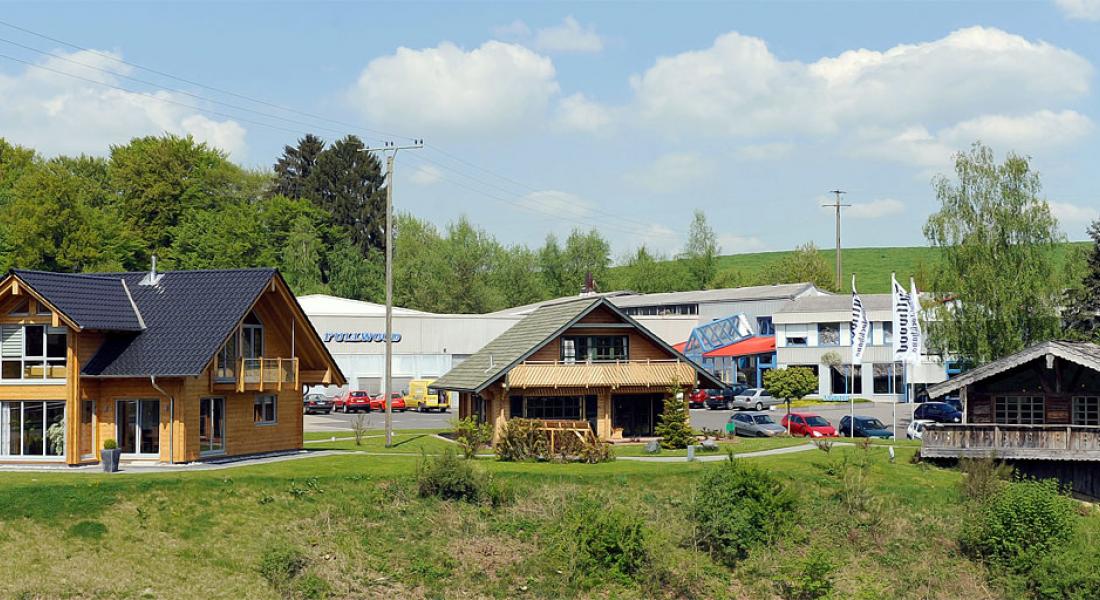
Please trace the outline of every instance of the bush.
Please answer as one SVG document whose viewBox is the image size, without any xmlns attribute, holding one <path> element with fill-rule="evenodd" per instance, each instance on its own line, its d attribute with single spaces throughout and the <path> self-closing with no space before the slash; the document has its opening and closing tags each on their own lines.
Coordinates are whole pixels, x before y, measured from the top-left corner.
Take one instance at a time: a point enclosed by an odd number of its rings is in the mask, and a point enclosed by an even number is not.
<svg viewBox="0 0 1100 600">
<path fill-rule="evenodd" d="M 1036 598 L 1056 600 L 1094 600 L 1100 597 L 1100 554 L 1096 549 L 1100 539 L 1088 539 L 1080 535 L 1071 546 L 1062 551 L 1050 553 L 1041 561 L 1022 579 L 1030 594 Z"/>
<path fill-rule="evenodd" d="M 964 475 L 960 485 L 960 490 L 963 496 L 971 501 L 984 502 L 993 498 L 1012 476 L 1012 468 L 1006 464 L 996 461 L 994 457 L 974 459 L 960 459 L 959 466 Z"/>
<path fill-rule="evenodd" d="M 457 419 L 453 421 L 455 441 L 459 444 L 466 458 L 474 458 L 479 450 L 487 445 L 492 439 L 492 430 L 488 423 L 479 423 L 476 417 L 472 416 L 462 419 Z"/>
<path fill-rule="evenodd" d="M 658 422 L 653 431 L 660 439 L 661 447 L 667 449 L 683 449 L 696 441 L 695 435 L 689 424 L 689 417 L 686 400 L 683 389 L 677 386 L 672 386 L 666 392 L 662 413 L 658 417 Z"/>
<path fill-rule="evenodd" d="M 289 546 L 281 545 L 277 546 L 270 546 L 261 553 L 258 568 L 259 574 L 276 589 L 282 591 L 287 590 L 290 584 L 306 566 L 308 561 L 304 554 L 297 549 Z"/>
<path fill-rule="evenodd" d="M 549 452 L 549 442 L 546 432 L 540 429 L 541 425 L 537 421 L 518 418 L 506 419 L 500 430 L 500 437 L 494 445 L 494 450 L 498 459 L 502 461 L 522 461 L 548 458 Z"/>
<path fill-rule="evenodd" d="M 708 551 L 719 561 L 729 566 L 746 557 L 751 548 L 777 539 L 788 514 L 794 506 L 794 499 L 780 481 L 767 471 L 734 460 L 731 453 L 730 459 L 717 467 L 706 470 L 696 489 L 689 516 L 695 525 L 694 537 L 697 544 Z"/>
<path fill-rule="evenodd" d="M 418 495 L 422 497 L 434 497 L 446 500 L 458 500 L 474 503 L 486 503 L 496 506 L 506 503 L 511 498 L 508 489 L 501 485 L 489 475 L 476 469 L 472 463 L 459 457 L 453 450 L 448 448 L 437 458 L 424 457 L 418 462 L 416 475 Z"/>
<path fill-rule="evenodd" d="M 111 450 L 118 449 L 118 445 L 116 440 L 112 438 L 109 438 L 105 440 L 104 439 L 102 448 L 105 450 Z"/>
<path fill-rule="evenodd" d="M 1022 480 L 1003 485 L 968 519 L 960 540 L 961 547 L 970 556 L 989 562 L 994 566 L 1017 573 L 1027 573 L 1039 562 L 1049 557 L 1053 551 L 1066 543 L 1073 535 L 1077 522 L 1075 502 L 1063 494 L 1055 480 Z"/>
<path fill-rule="evenodd" d="M 827 597 L 833 589 L 833 578 L 836 567 L 829 558 L 828 554 L 815 548 L 806 556 L 784 570 L 784 578 L 779 584 L 781 595 L 785 600 L 815 600 Z"/>
<path fill-rule="evenodd" d="M 585 495 L 575 499 L 567 508 L 561 520 L 561 526 L 550 549 L 565 558 L 572 579 L 582 580 L 606 576 L 622 582 L 636 581 L 650 562 L 648 541 L 650 534 L 642 517 L 601 497 Z"/>
</svg>

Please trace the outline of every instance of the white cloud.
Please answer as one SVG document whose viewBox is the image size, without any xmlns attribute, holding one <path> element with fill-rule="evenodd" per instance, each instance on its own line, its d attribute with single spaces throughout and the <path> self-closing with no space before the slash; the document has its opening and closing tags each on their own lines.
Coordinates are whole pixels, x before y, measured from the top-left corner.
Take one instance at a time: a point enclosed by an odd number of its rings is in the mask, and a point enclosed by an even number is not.
<svg viewBox="0 0 1100 600">
<path fill-rule="evenodd" d="M 1065 15 L 1070 19 L 1094 21 L 1100 21 L 1100 0 L 1055 0 L 1056 4 Z"/>
<path fill-rule="evenodd" d="M 560 25 L 540 29 L 536 32 L 534 40 L 534 47 L 542 51 L 553 52 L 596 53 L 602 51 L 604 45 L 603 40 L 596 32 L 594 26 L 583 27 L 573 16 L 567 16 Z"/>
<path fill-rule="evenodd" d="M 493 32 L 494 36 L 501 39 L 510 40 L 526 38 L 531 35 L 531 30 L 524 21 L 517 19 L 511 23 L 493 28 Z"/>
<path fill-rule="evenodd" d="M 410 180 L 415 184 L 423 186 L 433 185 L 441 179 L 442 175 L 439 169 L 430 165 L 420 165 L 410 176 Z"/>
<path fill-rule="evenodd" d="M 844 211 L 844 216 L 854 219 L 863 219 L 867 220 L 876 219 L 892 216 L 902 213 L 905 208 L 903 203 L 895 199 L 879 199 L 864 203 L 854 203 Z"/>
<path fill-rule="evenodd" d="M 1093 207 L 1082 206 L 1070 203 L 1052 201 L 1048 201 L 1052 214 L 1057 218 L 1064 229 L 1071 232 L 1082 231 L 1095 220 L 1100 219 L 1100 209 Z"/>
<path fill-rule="evenodd" d="M 795 146 L 791 143 L 781 142 L 753 144 L 742 146 L 736 149 L 734 153 L 737 158 L 744 160 L 774 160 L 786 157 L 792 152 Z"/>
<path fill-rule="evenodd" d="M 656 128 L 677 134 L 692 133 L 743 136 L 786 134 L 832 134 L 857 126 L 887 127 L 897 130 L 916 125 L 931 128 L 946 128 L 958 122 L 993 114 L 1022 114 L 1050 108 L 1050 104 L 1079 99 L 1087 94 L 1093 69 L 1085 59 L 1070 51 L 991 28 L 970 27 L 929 42 L 899 45 L 883 51 L 860 49 L 808 63 L 782 60 L 771 52 L 763 40 L 733 32 L 719 36 L 711 47 L 659 59 L 647 71 L 631 78 L 638 117 Z"/>
<path fill-rule="evenodd" d="M 348 95 L 350 100 L 372 123 L 384 123 L 391 128 L 416 131 L 449 132 L 480 132 L 510 130 L 543 117 L 551 100 L 560 91 L 551 60 L 517 44 L 489 41 L 474 49 L 468 51 L 446 41 L 433 48 L 415 49 L 400 47 L 395 53 L 371 60 Z"/>
<path fill-rule="evenodd" d="M 626 174 L 627 181 L 635 185 L 657 193 L 671 193 L 681 191 L 687 187 L 694 186 L 711 175 L 714 169 L 713 163 L 701 155 L 693 153 L 670 153 L 659 157 L 651 163 L 643 168 Z"/>
<path fill-rule="evenodd" d="M 559 101 L 556 112 L 556 122 L 559 127 L 567 130 L 587 132 L 596 132 L 604 129 L 612 122 L 612 111 L 605 106 L 591 100 L 581 93 L 576 93 Z"/>
<path fill-rule="evenodd" d="M 110 144 L 124 143 L 136 136 L 170 133 L 192 136 L 228 152 L 235 160 L 242 160 L 246 151 L 246 130 L 234 120 L 215 120 L 183 105 L 195 105 L 198 101 L 164 90 L 143 94 L 107 87 L 92 82 L 120 86 L 125 84 L 114 75 L 77 65 L 70 61 L 127 75 L 133 70 L 104 55 L 122 58 L 117 54 L 81 51 L 43 59 L 38 65 L 92 81 L 83 81 L 54 72 L 29 67 L 20 73 L 0 76 L 0 132 L 11 141 L 31 146 L 47 154 L 104 154 Z"/>
<path fill-rule="evenodd" d="M 734 254 L 756 252 L 766 250 L 766 244 L 758 238 L 753 236 L 742 236 L 734 234 L 719 234 L 718 239 L 722 254 Z"/>
</svg>

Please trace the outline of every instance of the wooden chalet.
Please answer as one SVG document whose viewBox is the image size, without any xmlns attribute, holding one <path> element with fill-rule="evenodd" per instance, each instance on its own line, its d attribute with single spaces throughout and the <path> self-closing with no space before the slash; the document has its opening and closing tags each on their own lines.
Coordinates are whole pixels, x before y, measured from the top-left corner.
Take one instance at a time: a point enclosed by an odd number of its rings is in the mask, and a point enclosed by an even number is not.
<svg viewBox="0 0 1100 600">
<path fill-rule="evenodd" d="M 542 306 L 433 383 L 433 389 L 459 393 L 459 417 L 474 416 L 493 425 L 496 432 L 507 419 L 519 417 L 545 421 L 547 428 L 560 427 L 564 421 L 590 429 L 600 440 L 618 440 L 652 436 L 668 390 L 674 387 L 687 392 L 694 387 L 719 388 L 722 382 L 622 312 L 604 297 L 584 297 Z"/>
<path fill-rule="evenodd" d="M 105 439 L 117 440 L 124 461 L 183 462 L 302 448 L 302 400 L 304 385 L 344 384 L 344 378 L 279 273 L 272 269 L 155 272 L 74 274 L 11 270 L 0 283 L 0 463 L 58 462 L 73 465 L 97 461 Z"/>
</svg>

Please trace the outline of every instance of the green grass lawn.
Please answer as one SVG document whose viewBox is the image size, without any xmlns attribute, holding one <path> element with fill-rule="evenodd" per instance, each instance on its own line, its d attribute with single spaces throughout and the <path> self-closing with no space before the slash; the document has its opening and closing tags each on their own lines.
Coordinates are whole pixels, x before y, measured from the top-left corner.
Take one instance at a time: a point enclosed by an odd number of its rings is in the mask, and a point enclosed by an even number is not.
<svg viewBox="0 0 1100 600">
<path fill-rule="evenodd" d="M 416 459 L 348 453 L 216 471 L 190 471 L 150 474 L 0 472 L 0 555 L 5 558 L 0 597 L 27 598 L 624 598 L 655 597 L 776 598 L 777 580 L 811 548 L 827 548 L 835 571 L 835 598 L 994 598 L 981 567 L 960 556 L 952 537 L 959 527 L 957 471 L 909 462 L 914 448 L 898 447 L 896 463 L 888 463 L 884 450 L 836 446 L 828 453 L 817 450 L 745 460 L 775 474 L 799 499 L 795 514 L 774 516 L 805 523 L 783 539 L 752 552 L 734 569 L 723 567 L 685 542 L 692 529 L 687 509 L 700 474 L 720 464 L 615 462 L 596 465 L 478 461 L 473 466 L 513 491 L 514 500 L 496 508 L 416 496 Z M 661 579 L 621 580 L 597 570 L 580 579 L 566 554 L 555 550 L 563 512 L 581 497 L 639 515 L 646 528 L 645 543 L 660 549 L 653 558 L 666 564 Z M 870 460 L 867 492 L 884 519 L 874 527 L 853 527 L 840 499 L 847 483 L 831 474 L 846 456 Z M 288 550 L 298 553 L 301 570 L 288 589 L 276 589 L 260 571 L 271 555 Z M 799 440 L 745 440 L 732 444 L 737 450 Z M 428 442 L 414 433 L 407 444 Z"/>
<path fill-rule="evenodd" d="M 715 452 L 703 452 L 697 448 L 696 455 L 701 456 L 712 454 L 725 454 L 730 451 L 737 454 L 802 445 L 809 443 L 806 439 L 782 436 L 770 438 L 737 438 L 719 441 L 719 450 Z M 631 444 L 614 444 L 614 452 L 616 456 L 686 456 L 687 450 L 672 450 L 662 449 L 658 454 L 649 454 L 645 452 L 645 444 Z"/>
</svg>

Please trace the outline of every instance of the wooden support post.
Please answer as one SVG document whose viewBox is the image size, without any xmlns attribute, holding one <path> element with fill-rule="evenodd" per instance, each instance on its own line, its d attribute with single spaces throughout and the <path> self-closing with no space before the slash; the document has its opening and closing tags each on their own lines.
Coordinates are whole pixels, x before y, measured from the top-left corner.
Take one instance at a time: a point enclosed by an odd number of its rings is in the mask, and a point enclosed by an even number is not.
<svg viewBox="0 0 1100 600">
<path fill-rule="evenodd" d="M 264 391 L 264 386 L 265 382 L 264 377 L 264 363 L 266 361 L 262 358 L 258 359 L 259 365 L 259 391 Z"/>
</svg>

